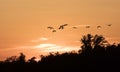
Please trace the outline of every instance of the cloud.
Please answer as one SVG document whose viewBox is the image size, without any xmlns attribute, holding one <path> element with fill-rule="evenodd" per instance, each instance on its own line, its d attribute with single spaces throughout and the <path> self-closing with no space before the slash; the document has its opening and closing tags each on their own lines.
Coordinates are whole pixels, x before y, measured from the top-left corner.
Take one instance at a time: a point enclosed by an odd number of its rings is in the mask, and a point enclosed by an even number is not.
<svg viewBox="0 0 120 72">
<path fill-rule="evenodd" d="M 33 40 L 31 40 L 31 42 L 35 42 L 46 41 L 48 40 L 48 38 L 43 37 Z"/>
<path fill-rule="evenodd" d="M 74 27 L 82 27 L 89 26 L 91 25 L 77 25 Z"/>
<path fill-rule="evenodd" d="M 53 47 L 57 46 L 54 44 L 40 44 L 36 46 L 33 47 L 38 48 L 44 48 Z"/>
<path fill-rule="evenodd" d="M 41 40 L 48 40 L 48 38 L 43 37 L 41 38 L 39 39 Z"/>
<path fill-rule="evenodd" d="M 80 49 L 79 46 L 62 46 L 54 44 L 40 44 L 33 47 L 35 48 L 39 48 L 43 50 L 41 51 L 48 52 L 65 52 L 75 50 L 79 50 Z"/>
<path fill-rule="evenodd" d="M 83 24 L 84 25 L 77 25 L 69 27 L 69 28 L 78 27 L 84 27 L 89 26 L 91 25 L 87 25 Z"/>
</svg>

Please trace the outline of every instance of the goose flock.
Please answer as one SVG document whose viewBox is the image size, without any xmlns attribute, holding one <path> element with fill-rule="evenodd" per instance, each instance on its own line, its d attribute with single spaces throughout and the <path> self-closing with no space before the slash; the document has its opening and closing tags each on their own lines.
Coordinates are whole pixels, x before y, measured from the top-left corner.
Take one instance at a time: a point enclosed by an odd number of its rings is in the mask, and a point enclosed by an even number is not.
<svg viewBox="0 0 120 72">
<path fill-rule="evenodd" d="M 50 26 L 46 27 L 51 30 L 53 31 L 51 32 L 56 32 L 57 30 L 58 28 L 58 30 L 62 30 L 67 26 L 69 25 L 67 24 L 63 24 L 62 26 L 61 24 L 56 30 L 54 27 Z M 95 27 L 97 28 L 98 29 L 102 28 L 103 27 L 99 25 Z M 91 28 L 91 26 L 90 25 L 86 25 L 85 28 Z M 107 24 L 105 25 L 111 27 L 113 25 L 111 24 Z M 74 29 L 75 29 L 79 28 L 76 26 L 71 27 Z"/>
</svg>

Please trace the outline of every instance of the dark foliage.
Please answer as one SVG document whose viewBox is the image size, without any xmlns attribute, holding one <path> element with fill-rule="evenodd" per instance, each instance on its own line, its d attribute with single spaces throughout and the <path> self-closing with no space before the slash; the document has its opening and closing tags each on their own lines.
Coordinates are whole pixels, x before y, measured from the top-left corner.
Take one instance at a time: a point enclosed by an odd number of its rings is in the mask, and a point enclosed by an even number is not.
<svg viewBox="0 0 120 72">
<path fill-rule="evenodd" d="M 105 39 L 103 36 L 99 35 L 98 35 L 93 36 L 89 34 L 85 36 L 81 39 L 82 44 L 83 44 L 81 48 L 82 48 L 82 51 L 74 52 L 68 52 L 61 54 L 58 53 L 60 52 L 54 53 L 49 53 L 49 55 L 45 56 L 41 55 L 41 60 L 37 61 L 36 60 L 35 61 L 36 57 L 33 57 L 27 61 L 25 59 L 25 55 L 22 53 L 20 53 L 20 56 L 12 56 L 8 58 L 4 61 L 1 61 L 0 64 L 0 72 L 70 72 L 68 71 L 75 72 L 92 72 L 103 72 L 114 71 L 112 72 L 120 71 L 120 67 L 119 69 L 120 63 L 120 44 L 114 44 L 110 45 Z"/>
</svg>

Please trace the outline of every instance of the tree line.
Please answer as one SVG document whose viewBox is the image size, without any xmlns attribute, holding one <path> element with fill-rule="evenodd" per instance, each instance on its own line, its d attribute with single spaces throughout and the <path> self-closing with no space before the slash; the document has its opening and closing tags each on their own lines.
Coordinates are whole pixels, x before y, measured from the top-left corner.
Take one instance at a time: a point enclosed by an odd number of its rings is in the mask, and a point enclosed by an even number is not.
<svg viewBox="0 0 120 72">
<path fill-rule="evenodd" d="M 42 55 L 40 57 L 42 58 L 38 61 L 35 61 L 36 57 L 33 57 L 28 60 L 25 59 L 26 56 L 22 53 L 20 53 L 20 56 L 12 56 L 3 61 L 0 62 L 0 72 L 18 72 L 16 71 L 25 72 L 49 72 L 66 72 L 70 71 L 79 72 L 86 71 L 99 72 L 104 71 L 102 72 L 109 71 L 120 71 L 119 67 L 120 63 L 120 44 L 111 44 L 107 41 L 105 39 L 102 35 L 95 35 L 87 34 L 82 37 L 80 41 L 81 41 L 82 45 L 80 50 L 77 52 L 73 51 L 69 52 L 67 52 L 60 54 L 59 52 L 53 53 L 48 53 L 50 54 L 46 56 Z"/>
</svg>

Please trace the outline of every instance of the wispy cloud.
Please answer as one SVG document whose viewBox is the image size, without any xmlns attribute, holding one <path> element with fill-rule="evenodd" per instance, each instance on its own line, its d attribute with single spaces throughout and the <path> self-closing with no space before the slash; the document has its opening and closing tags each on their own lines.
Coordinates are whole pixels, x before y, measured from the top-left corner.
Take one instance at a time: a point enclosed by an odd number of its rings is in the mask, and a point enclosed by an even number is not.
<svg viewBox="0 0 120 72">
<path fill-rule="evenodd" d="M 35 42 L 46 41 L 49 39 L 45 37 L 42 37 L 37 39 L 31 40 L 31 42 Z"/>
<path fill-rule="evenodd" d="M 77 25 L 69 27 L 69 28 L 78 27 L 84 27 L 89 26 L 91 25 L 83 24 L 81 25 Z"/>
<path fill-rule="evenodd" d="M 89 26 L 91 25 L 77 25 L 74 27 L 82 27 Z"/>
</svg>

